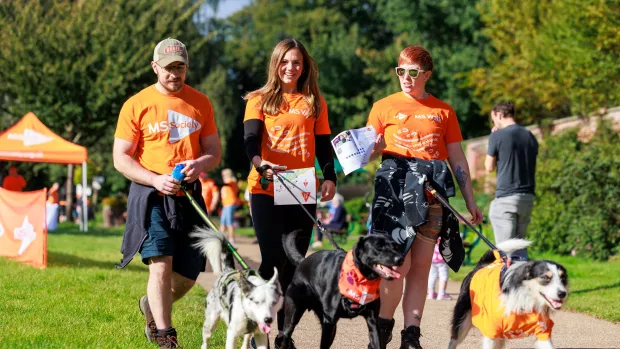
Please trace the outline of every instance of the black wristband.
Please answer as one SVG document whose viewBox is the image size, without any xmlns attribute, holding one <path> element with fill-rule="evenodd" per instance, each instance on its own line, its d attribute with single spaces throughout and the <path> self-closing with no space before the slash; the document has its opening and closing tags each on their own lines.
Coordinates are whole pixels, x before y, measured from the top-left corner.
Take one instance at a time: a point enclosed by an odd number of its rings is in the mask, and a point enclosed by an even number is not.
<svg viewBox="0 0 620 349">
<path fill-rule="evenodd" d="M 270 169 L 272 168 L 270 167 L 272 166 L 264 164 L 266 165 L 263 165 L 256 168 L 257 172 L 262 175 L 263 174 L 265 170 Z"/>
</svg>

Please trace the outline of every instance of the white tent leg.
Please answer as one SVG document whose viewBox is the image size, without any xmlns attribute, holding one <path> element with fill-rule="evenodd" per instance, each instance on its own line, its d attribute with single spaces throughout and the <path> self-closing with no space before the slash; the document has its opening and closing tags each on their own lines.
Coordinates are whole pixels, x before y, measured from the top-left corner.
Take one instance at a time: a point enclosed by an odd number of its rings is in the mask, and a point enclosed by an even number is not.
<svg viewBox="0 0 620 349">
<path fill-rule="evenodd" d="M 82 230 L 86 232 L 88 231 L 88 209 L 87 202 L 88 198 L 87 193 L 87 164 L 85 160 L 82 164 L 82 197 L 81 195 L 82 201 Z"/>
</svg>

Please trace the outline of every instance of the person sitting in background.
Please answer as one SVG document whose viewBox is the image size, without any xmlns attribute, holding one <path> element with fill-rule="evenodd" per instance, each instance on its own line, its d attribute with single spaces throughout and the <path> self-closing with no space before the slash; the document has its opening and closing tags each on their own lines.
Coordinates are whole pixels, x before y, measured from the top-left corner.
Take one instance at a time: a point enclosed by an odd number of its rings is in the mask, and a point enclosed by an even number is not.
<svg viewBox="0 0 620 349">
<path fill-rule="evenodd" d="M 207 213 L 211 216 L 215 211 L 217 207 L 220 197 L 219 189 L 213 179 L 208 177 L 208 174 L 205 172 L 200 172 L 199 178 L 202 188 L 202 195 L 204 199 L 207 209 Z"/>
<path fill-rule="evenodd" d="M 2 186 L 5 190 L 17 191 L 21 192 L 27 185 L 26 181 L 23 176 L 19 175 L 17 171 L 16 167 L 12 166 L 9 169 L 9 174 L 4 178 Z"/>
<path fill-rule="evenodd" d="M 346 223 L 347 212 L 344 204 L 344 200 L 343 196 L 339 194 L 335 194 L 333 198 L 330 202 L 330 206 L 326 217 L 322 219 L 323 224 L 322 226 L 326 229 L 332 231 L 338 231 L 346 227 Z M 315 241 L 312 245 L 313 248 L 321 247 L 323 245 L 322 240 L 323 236 L 320 230 L 316 228 L 316 237 Z"/>
</svg>

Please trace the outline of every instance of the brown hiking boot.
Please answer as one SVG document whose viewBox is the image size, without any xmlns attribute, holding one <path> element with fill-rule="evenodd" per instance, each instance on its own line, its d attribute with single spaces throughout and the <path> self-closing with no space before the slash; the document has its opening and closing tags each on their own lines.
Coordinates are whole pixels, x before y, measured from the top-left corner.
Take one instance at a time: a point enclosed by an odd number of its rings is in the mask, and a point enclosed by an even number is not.
<svg viewBox="0 0 620 349">
<path fill-rule="evenodd" d="M 176 349 L 182 347 L 178 343 L 176 330 L 173 328 L 166 330 L 157 331 L 155 338 L 160 349 Z"/>
<path fill-rule="evenodd" d="M 146 326 L 145 324 L 144 332 L 145 336 L 149 342 L 155 342 L 157 333 L 157 328 L 152 314 L 150 308 L 148 301 L 147 296 L 142 296 L 139 301 L 139 307 L 141 312 L 144 316 L 146 321 Z"/>
</svg>

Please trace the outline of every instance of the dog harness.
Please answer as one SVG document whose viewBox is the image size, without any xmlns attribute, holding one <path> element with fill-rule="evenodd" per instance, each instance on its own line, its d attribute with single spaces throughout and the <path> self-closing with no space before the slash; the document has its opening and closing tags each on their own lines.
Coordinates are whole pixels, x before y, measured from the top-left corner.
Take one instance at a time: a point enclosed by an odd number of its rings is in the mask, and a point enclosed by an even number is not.
<svg viewBox="0 0 620 349">
<path fill-rule="evenodd" d="M 247 279 L 251 276 L 255 276 L 260 277 L 257 271 L 250 269 L 243 270 L 235 270 L 230 272 L 220 283 L 220 295 L 226 295 L 227 293 L 228 287 L 231 283 L 236 282 L 238 283 L 242 276 Z M 223 299 L 220 299 L 220 303 L 223 309 L 228 310 L 228 306 Z"/>
<path fill-rule="evenodd" d="M 493 263 L 481 269 L 474 274 L 470 286 L 470 297 L 472 305 L 472 323 L 484 336 L 492 339 L 501 338 L 510 339 L 526 337 L 535 334 L 538 340 L 545 341 L 550 339 L 553 322 L 548 315 L 534 312 L 504 314 L 505 308 L 501 303 L 500 277 L 506 267 L 497 251 L 493 251 L 496 259 Z"/>
<path fill-rule="evenodd" d="M 374 280 L 368 280 L 361 272 L 355 264 L 353 256 L 353 250 L 347 251 L 347 253 L 343 262 L 339 276 L 338 286 L 341 294 L 356 304 L 363 305 L 379 299 L 380 293 L 379 288 L 381 281 L 381 277 Z M 356 307 L 350 307 L 354 309 Z"/>
</svg>

